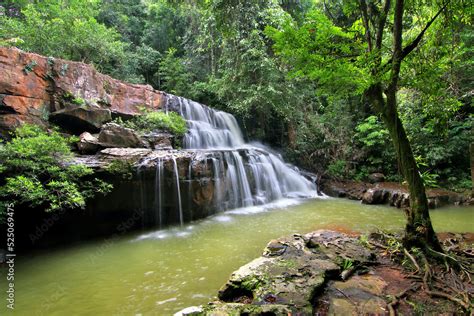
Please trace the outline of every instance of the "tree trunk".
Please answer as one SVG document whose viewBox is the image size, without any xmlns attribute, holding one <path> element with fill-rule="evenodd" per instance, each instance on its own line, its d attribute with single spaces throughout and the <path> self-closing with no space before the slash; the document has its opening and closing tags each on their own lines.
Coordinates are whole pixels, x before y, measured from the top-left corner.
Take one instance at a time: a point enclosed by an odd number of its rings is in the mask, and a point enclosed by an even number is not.
<svg viewBox="0 0 474 316">
<path fill-rule="evenodd" d="M 474 197 L 474 143 L 471 143 L 470 146 L 470 158 L 471 176 L 472 184 L 471 193 L 471 197 Z"/>
<path fill-rule="evenodd" d="M 419 172 L 407 135 L 398 114 L 396 103 L 396 91 L 386 91 L 387 98 L 384 100 L 382 89 L 380 85 L 375 85 L 369 89 L 367 95 L 372 104 L 381 115 L 384 122 L 388 130 L 395 148 L 400 169 L 408 185 L 410 197 L 410 207 L 406 210 L 407 220 L 405 232 L 404 243 L 407 248 L 416 247 L 425 249 L 427 246 L 437 251 L 443 251 L 432 226 L 429 214 L 428 205 L 424 184 Z"/>
</svg>

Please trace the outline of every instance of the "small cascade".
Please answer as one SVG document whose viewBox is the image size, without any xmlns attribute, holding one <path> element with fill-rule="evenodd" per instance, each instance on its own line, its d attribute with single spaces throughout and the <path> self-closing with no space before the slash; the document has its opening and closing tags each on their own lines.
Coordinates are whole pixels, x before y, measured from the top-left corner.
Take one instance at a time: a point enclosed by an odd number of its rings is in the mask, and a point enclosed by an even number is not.
<svg viewBox="0 0 474 316">
<path fill-rule="evenodd" d="M 242 133 L 234 116 L 228 113 L 221 111 L 217 111 L 193 101 L 177 96 L 178 100 L 180 114 L 187 120 L 188 128 L 188 132 L 184 138 L 183 144 L 185 148 L 200 149 L 209 149 L 232 148 L 244 145 Z"/>
<path fill-rule="evenodd" d="M 225 175 L 225 179 L 221 179 L 222 176 L 214 177 L 216 187 L 220 187 L 224 184 L 228 200 L 224 202 L 225 197 L 215 195 L 216 199 L 221 201 L 221 208 L 230 208 L 263 204 L 285 197 L 308 197 L 316 195 L 316 185 L 301 175 L 295 168 L 284 163 L 281 158 L 267 150 L 263 145 L 257 144 L 250 145 L 244 142 L 242 133 L 234 116 L 222 111 L 217 111 L 199 103 L 181 97 L 171 96 L 177 99 L 177 109 L 187 121 L 188 127 L 188 132 L 185 136 L 183 144 L 186 149 L 214 150 L 212 162 L 218 166 L 213 166 L 214 174 Z M 222 156 L 217 152 L 223 152 Z"/>
<path fill-rule="evenodd" d="M 212 158 L 213 174 L 213 179 L 215 187 L 214 194 L 214 206 L 217 208 L 221 207 L 220 203 L 222 203 L 223 197 L 222 199 L 222 195 L 221 174 L 220 173 L 222 169 L 221 164 L 222 159 L 214 158 Z"/>
<path fill-rule="evenodd" d="M 181 197 L 179 176 L 177 164 L 176 159 L 175 157 L 172 157 L 174 170 L 175 176 L 176 185 L 178 204 L 179 218 L 180 224 L 181 226 L 185 223 L 184 222 Z"/>
<path fill-rule="evenodd" d="M 157 162 L 156 168 L 155 187 L 155 211 L 156 209 L 155 215 L 157 220 L 154 224 L 158 224 L 161 229 L 163 222 L 163 183 L 164 175 L 163 162 L 162 158 L 159 158 Z"/>
</svg>

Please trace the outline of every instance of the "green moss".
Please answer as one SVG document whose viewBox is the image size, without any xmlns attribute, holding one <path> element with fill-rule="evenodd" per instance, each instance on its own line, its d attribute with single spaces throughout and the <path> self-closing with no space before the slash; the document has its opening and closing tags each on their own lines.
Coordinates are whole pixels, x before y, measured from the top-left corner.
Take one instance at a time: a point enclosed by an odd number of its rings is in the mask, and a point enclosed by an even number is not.
<svg viewBox="0 0 474 316">
<path fill-rule="evenodd" d="M 289 259 L 287 260 L 281 259 L 283 260 L 278 261 L 277 264 L 278 266 L 287 268 L 292 269 L 296 268 L 297 266 L 297 262 L 294 260 Z"/>
<path fill-rule="evenodd" d="M 71 103 L 75 105 L 81 106 L 86 104 L 86 100 L 79 96 L 75 95 L 70 92 L 67 91 L 63 93 L 63 100 L 67 102 Z"/>
<path fill-rule="evenodd" d="M 255 275 L 244 280 L 241 284 L 241 288 L 245 289 L 246 290 L 252 291 L 262 285 L 262 281 L 258 278 Z"/>
</svg>

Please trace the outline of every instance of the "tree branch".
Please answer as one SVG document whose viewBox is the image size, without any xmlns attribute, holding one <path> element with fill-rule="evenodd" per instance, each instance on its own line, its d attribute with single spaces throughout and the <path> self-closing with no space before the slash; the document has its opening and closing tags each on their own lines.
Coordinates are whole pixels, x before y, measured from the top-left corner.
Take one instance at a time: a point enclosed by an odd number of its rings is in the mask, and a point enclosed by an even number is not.
<svg viewBox="0 0 474 316">
<path fill-rule="evenodd" d="M 419 34 L 410 44 L 403 48 L 401 56 L 401 60 L 402 60 L 414 50 L 418 45 L 426 32 L 436 19 L 442 12 L 447 6 L 450 2 L 448 0 L 443 6 L 430 21 L 426 24 L 424 28 Z M 386 64 L 382 66 L 382 72 L 384 72 L 388 70 L 388 66 L 393 62 L 393 58 L 389 59 Z"/>
<path fill-rule="evenodd" d="M 383 10 L 380 16 L 380 17 L 376 34 L 376 49 L 381 50 L 383 36 L 383 32 L 388 14 L 390 8 L 391 2 L 390 0 L 386 0 L 384 6 Z"/>
<path fill-rule="evenodd" d="M 362 15 L 362 19 L 364 24 L 365 32 L 366 39 L 368 44 L 369 52 L 372 52 L 372 40 L 371 35 L 369 22 L 367 5 L 365 1 L 366 0 L 359 0 L 359 5 Z"/>
<path fill-rule="evenodd" d="M 450 2 L 448 0 L 443 6 L 436 14 L 426 25 L 424 28 L 416 38 L 408 45 L 402 50 L 402 54 L 401 58 L 403 59 L 404 58 L 409 54 L 416 48 L 423 37 L 425 33 L 432 24 L 447 6 Z"/>
</svg>

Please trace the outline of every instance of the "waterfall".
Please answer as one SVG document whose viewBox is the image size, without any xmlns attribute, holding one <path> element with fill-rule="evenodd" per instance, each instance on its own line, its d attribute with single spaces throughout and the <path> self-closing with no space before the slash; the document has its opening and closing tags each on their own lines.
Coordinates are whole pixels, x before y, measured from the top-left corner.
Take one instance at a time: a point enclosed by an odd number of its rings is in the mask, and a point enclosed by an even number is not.
<svg viewBox="0 0 474 316">
<path fill-rule="evenodd" d="M 245 143 L 240 129 L 234 116 L 228 113 L 212 109 L 206 106 L 184 98 L 172 96 L 177 99 L 177 109 L 187 122 L 188 130 L 183 142 L 184 148 L 198 150 L 211 150 L 217 152 L 224 152 L 223 156 L 216 153 L 212 159 L 214 174 L 214 181 L 218 192 L 223 185 L 229 201 L 224 201 L 224 197 L 215 194 L 216 202 L 221 208 L 249 206 L 267 203 L 271 201 L 285 197 L 308 197 L 316 195 L 316 185 L 304 177 L 293 167 L 286 164 L 281 158 L 267 150 L 264 146 L 257 144 L 250 145 Z M 224 174 L 227 179 L 220 179 Z M 227 171 L 222 170 L 226 165 Z"/>
<path fill-rule="evenodd" d="M 224 210 L 262 205 L 284 198 L 304 198 L 317 196 L 316 184 L 306 178 L 294 167 L 284 162 L 281 157 L 261 144 L 246 143 L 235 117 L 229 113 L 215 110 L 194 101 L 168 94 L 164 110 L 178 112 L 187 121 L 188 131 L 183 139 L 183 150 L 155 150 L 140 163 L 144 170 L 149 170 L 151 176 L 145 177 L 153 186 L 153 190 L 142 190 L 144 192 L 155 193 L 150 205 L 146 196 L 142 196 L 142 206 L 152 220 L 147 224 L 161 227 L 178 222 L 183 225 L 185 220 L 205 217 Z M 182 185 L 186 186 L 181 193 Z M 176 190 L 176 195 L 170 194 Z"/>
<path fill-rule="evenodd" d="M 242 133 L 234 116 L 228 113 L 221 111 L 217 111 L 193 101 L 183 98 L 177 96 L 178 100 L 180 114 L 186 119 L 188 126 L 188 133 L 185 135 L 183 143 L 185 148 L 194 149 L 207 149 L 232 148 L 244 145 Z"/>
<path fill-rule="evenodd" d="M 178 206 L 180 225 L 182 226 L 184 223 L 182 205 L 181 196 L 179 180 L 179 176 L 176 159 L 175 157 L 172 157 L 174 169 L 176 185 L 177 195 L 178 202 Z"/>
<path fill-rule="evenodd" d="M 161 229 L 163 222 L 163 200 L 162 196 L 163 186 L 163 162 L 162 158 L 159 158 L 157 162 L 156 170 L 155 183 L 155 209 L 157 213 L 157 215 L 155 212 L 156 219 L 155 224 L 158 224 Z"/>
</svg>

